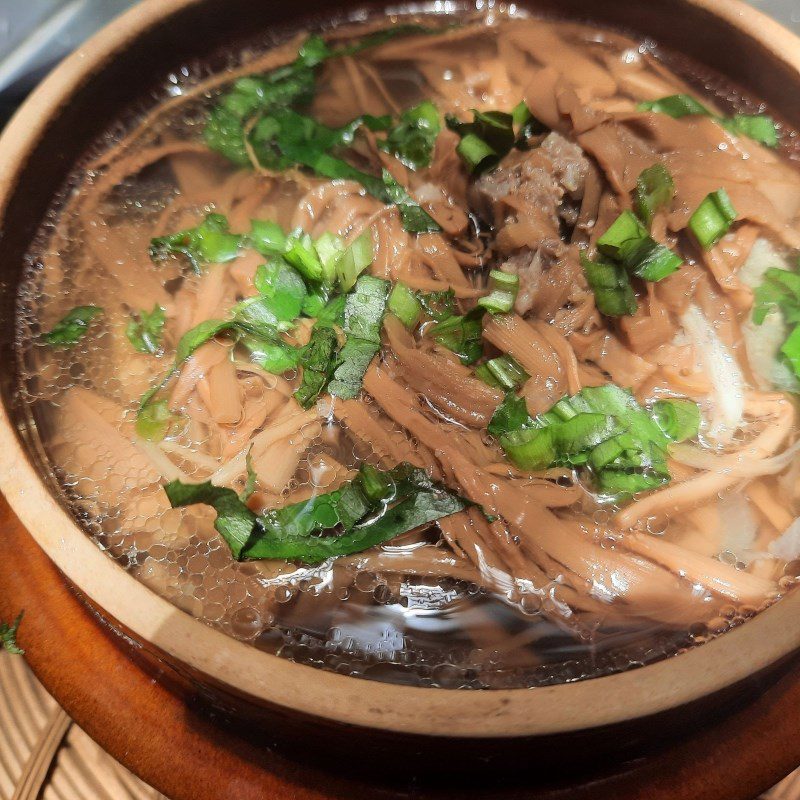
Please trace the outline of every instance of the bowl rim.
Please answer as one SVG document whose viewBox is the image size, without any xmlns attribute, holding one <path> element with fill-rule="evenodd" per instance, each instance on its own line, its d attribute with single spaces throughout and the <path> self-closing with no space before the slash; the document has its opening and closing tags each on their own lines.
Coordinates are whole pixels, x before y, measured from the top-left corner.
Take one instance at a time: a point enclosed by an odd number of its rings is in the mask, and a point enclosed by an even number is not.
<svg viewBox="0 0 800 800">
<path fill-rule="evenodd" d="M 493 738 L 561 734 L 623 722 L 679 707 L 747 679 L 800 647 L 800 626 L 794 624 L 800 609 L 800 592 L 790 595 L 745 624 L 704 645 L 634 670 L 577 682 L 537 688 L 464 690 L 411 687 L 346 676 L 283 659 L 250 646 L 204 624 L 146 587 L 101 550 L 52 495 L 23 445 L 6 408 L 0 405 L 0 489 L 28 531 L 64 575 L 99 608 L 138 638 L 198 673 L 253 700 L 342 723 L 402 733 L 427 735 L 434 731 L 446 731 L 448 736 Z M 89 77 L 128 43 L 179 10 L 206 0 L 144 0 L 101 30 L 57 67 L 22 105 L 0 138 L 0 221 L 17 187 L 18 179 L 30 153 L 47 128 L 53 115 Z M 740 29 L 800 74 L 800 39 L 773 20 L 738 0 L 685 0 Z"/>
</svg>

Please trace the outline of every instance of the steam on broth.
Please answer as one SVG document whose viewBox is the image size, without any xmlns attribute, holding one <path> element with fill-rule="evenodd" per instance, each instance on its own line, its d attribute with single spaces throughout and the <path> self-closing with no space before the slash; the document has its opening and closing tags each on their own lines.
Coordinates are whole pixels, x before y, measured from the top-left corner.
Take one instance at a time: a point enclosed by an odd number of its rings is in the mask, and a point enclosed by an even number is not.
<svg viewBox="0 0 800 800">
<path fill-rule="evenodd" d="M 448 21 L 425 15 L 336 28 L 325 37 L 301 35 L 211 77 L 191 79 L 76 171 L 74 187 L 40 234 L 19 316 L 26 392 L 45 450 L 65 496 L 99 544 L 136 576 L 187 612 L 263 649 L 342 672 L 427 685 L 483 687 L 536 685 L 589 677 L 662 657 L 723 631 L 771 604 L 792 585 L 799 555 L 795 405 L 800 370 L 799 173 L 779 144 L 779 128 L 764 112 L 740 114 L 675 74 L 647 48 L 622 36 L 570 23 L 502 16 Z"/>
</svg>

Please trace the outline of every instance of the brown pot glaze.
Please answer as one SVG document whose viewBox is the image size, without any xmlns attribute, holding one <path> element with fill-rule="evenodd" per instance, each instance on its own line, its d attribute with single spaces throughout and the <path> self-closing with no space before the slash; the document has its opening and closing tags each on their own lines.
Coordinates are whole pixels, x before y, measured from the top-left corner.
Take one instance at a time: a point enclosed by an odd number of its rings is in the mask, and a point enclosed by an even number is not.
<svg viewBox="0 0 800 800">
<path fill-rule="evenodd" d="M 25 413 L 14 395 L 13 325 L 0 326 L 0 391 L 0 487 L 35 539 L 90 603 L 151 653 L 150 669 L 178 668 L 181 676 L 175 696 L 152 683 L 147 691 L 162 702 L 172 735 L 181 736 L 179 698 L 187 698 L 186 685 L 203 686 L 205 696 L 264 731 L 266 720 L 278 721 L 287 748 L 310 737 L 324 750 L 327 739 L 349 745 L 339 725 L 377 752 L 392 747 L 424 762 L 430 734 L 445 730 L 459 740 L 454 763 L 470 764 L 497 740 L 496 761 L 529 761 L 532 751 L 549 764 L 572 763 L 571 746 L 601 754 L 612 751 L 641 752 L 656 724 L 680 730 L 699 703 L 717 710 L 732 696 L 763 685 L 750 676 L 765 676 L 800 646 L 800 593 L 796 593 L 751 621 L 701 648 L 641 669 L 581 683 L 528 690 L 465 692 L 393 686 L 327 673 L 282 660 L 235 641 L 189 617 L 154 595 L 101 553 L 49 491 Z M 248 0 L 146 0 L 69 58 L 28 101 L 0 140 L 0 217 L 3 251 L 0 315 L 10 321 L 25 254 L 53 196 L 89 143 L 128 109 L 148 106 L 163 76 L 196 57 L 218 65 L 224 49 L 276 24 L 310 26 L 330 12 L 324 0 L 305 0 L 296 4 L 253 3 Z M 527 5 L 537 12 L 589 19 L 653 38 L 719 72 L 766 101 L 793 126 L 800 126 L 800 42 L 781 27 L 735 0 L 663 0 L 653 3 L 613 0 L 600 4 L 582 0 L 531 0 Z M 61 647 L 36 619 L 29 624 L 31 659 L 45 681 L 102 741 L 101 720 L 111 718 L 103 703 L 115 709 L 112 722 L 126 718 L 123 708 L 102 690 L 93 649 Z M 48 603 L 70 596 L 37 552 L 41 599 L 31 606 L 47 616 Z M 20 584 L 14 563 L 0 563 L 1 605 L 38 596 Z M 96 653 L 106 653 L 114 670 L 124 674 L 128 653 L 84 619 L 80 630 L 93 631 Z M 176 739 L 197 750 L 210 737 L 219 746 L 221 736 L 186 712 L 184 732 L 203 736 Z M 799 760 L 773 752 L 767 784 Z M 147 722 L 129 732 L 150 753 L 150 728 Z M 3 548 L 12 540 L 31 549 L 22 532 L 10 525 Z M 106 743 L 115 754 L 122 752 L 121 733 Z M 675 774 L 680 762 L 673 759 L 662 766 Z M 72 603 L 71 620 L 79 626 L 79 607 Z M 740 779 L 738 786 L 748 791 L 756 784 Z M 93 675 L 95 682 L 78 682 L 82 674 Z M 131 666 L 132 672 L 146 682 L 145 672 Z M 48 669 L 45 653 L 61 670 Z M 158 718 L 142 708 L 143 720 Z M 68 625 L 59 631 L 68 640 Z M 126 703 L 137 700 L 125 691 Z"/>
</svg>

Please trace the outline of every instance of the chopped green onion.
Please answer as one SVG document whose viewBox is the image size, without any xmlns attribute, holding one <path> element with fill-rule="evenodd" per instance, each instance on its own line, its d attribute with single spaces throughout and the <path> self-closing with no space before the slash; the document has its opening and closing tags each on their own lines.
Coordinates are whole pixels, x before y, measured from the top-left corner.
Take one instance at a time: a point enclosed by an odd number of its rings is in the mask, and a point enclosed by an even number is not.
<svg viewBox="0 0 800 800">
<path fill-rule="evenodd" d="M 478 365 L 475 369 L 475 376 L 490 387 L 499 389 L 503 388 L 501 384 L 488 368 L 488 363 Z"/>
<path fill-rule="evenodd" d="M 501 436 L 500 443 L 509 460 L 521 469 L 532 471 L 539 471 L 550 467 L 557 459 L 558 452 L 556 448 L 554 431 L 552 427 L 545 428 L 523 428 Z"/>
<path fill-rule="evenodd" d="M 516 389 L 527 381 L 530 377 L 516 360 L 507 354 L 490 360 L 476 369 L 476 373 L 486 382 L 506 390 Z M 488 380 L 482 376 L 487 376 Z"/>
<path fill-rule="evenodd" d="M 572 465 L 585 462 L 584 452 L 597 446 L 607 440 L 618 431 L 618 423 L 613 417 L 598 413 L 579 413 L 568 420 L 552 424 L 542 428 L 525 428 L 503 435 L 499 441 L 509 459 L 520 469 L 536 471 L 545 469 L 555 464 Z"/>
<path fill-rule="evenodd" d="M 378 145 L 381 149 L 393 154 L 406 166 L 412 169 L 417 169 L 430 166 L 435 142 L 441 128 L 438 110 L 431 101 L 427 100 L 402 113 L 398 124 L 389 131 L 386 140 L 378 141 Z"/>
<path fill-rule="evenodd" d="M 627 242 L 621 247 L 622 255 L 621 262 L 628 272 L 644 280 L 655 282 L 659 281 L 678 270 L 683 263 L 683 259 L 664 245 L 658 243 L 649 236 L 645 236 L 641 239 Z"/>
<path fill-rule="evenodd" d="M 603 254 L 615 260 L 622 260 L 625 246 L 632 242 L 637 242 L 648 236 L 647 232 L 635 215 L 629 211 L 623 211 L 608 229 L 597 241 L 597 249 Z"/>
<path fill-rule="evenodd" d="M 151 312 L 140 312 L 132 317 L 126 326 L 125 333 L 129 341 L 136 350 L 142 353 L 155 354 L 160 348 L 161 337 L 166 319 L 165 310 L 156 303 Z"/>
<path fill-rule="evenodd" d="M 253 246 L 263 255 L 281 255 L 285 252 L 287 239 L 283 230 L 276 222 L 272 221 L 252 220 L 249 239 Z"/>
<path fill-rule="evenodd" d="M 484 312 L 484 308 L 477 308 L 465 316 L 459 315 L 448 317 L 430 327 L 426 332 L 438 343 L 455 353 L 464 365 L 469 365 L 478 360 L 483 354 L 482 329 L 481 319 Z"/>
<path fill-rule="evenodd" d="M 337 235 L 326 232 L 314 242 L 316 252 L 322 266 L 322 284 L 328 287 L 333 286 L 337 279 L 337 266 L 344 253 L 345 249 L 343 240 Z M 350 286 L 343 290 L 348 291 L 352 286 L 352 282 Z"/>
<path fill-rule="evenodd" d="M 738 215 L 725 189 L 720 189 L 711 193 L 705 198 L 689 220 L 689 227 L 703 249 L 711 249 L 728 231 Z"/>
<path fill-rule="evenodd" d="M 638 103 L 637 109 L 641 111 L 651 111 L 665 114 L 671 117 L 676 118 L 692 115 L 698 115 L 711 116 L 710 110 L 704 106 L 691 96 L 684 94 L 677 94 L 656 100 Z"/>
<path fill-rule="evenodd" d="M 446 115 L 446 126 L 457 133 L 461 138 L 456 150 L 471 173 L 477 174 L 493 167 L 515 147 L 522 148 L 527 147 L 527 139 L 532 135 L 546 130 L 533 116 L 525 104 L 520 102 L 510 113 L 495 111 L 482 112 L 472 108 L 473 122 L 462 122 L 453 115 Z"/>
<path fill-rule="evenodd" d="M 738 136 L 745 136 L 769 147 L 776 147 L 779 141 L 777 127 L 773 118 L 764 114 L 753 115 L 743 114 L 737 114 L 727 117 L 717 116 L 691 96 L 683 94 L 679 94 L 657 100 L 640 103 L 637 107 L 639 111 L 652 111 L 666 114 L 674 118 L 678 118 L 691 115 L 701 115 L 713 118 L 728 131 Z"/>
<path fill-rule="evenodd" d="M 523 399 L 509 392 L 492 417 L 487 431 L 498 438 L 507 456 L 519 469 L 540 470 L 555 466 L 591 469 L 594 481 L 603 493 L 612 494 L 619 501 L 631 492 L 656 488 L 670 480 L 667 464 L 668 444 L 697 436 L 701 417 L 696 404 L 688 400 L 666 400 L 656 403 L 651 414 L 641 407 L 630 393 L 612 384 L 598 387 L 587 387 L 576 394 L 562 399 L 545 414 L 531 419 Z"/>
<path fill-rule="evenodd" d="M 756 288 L 752 317 L 753 321 L 756 325 L 762 325 L 769 311 L 778 307 L 787 323 L 793 323 L 800 322 L 800 274 L 791 271 L 777 268 L 768 268 L 764 274 L 762 284 Z"/>
<path fill-rule="evenodd" d="M 635 313 L 637 307 L 632 288 L 625 272 L 648 281 L 658 281 L 677 270 L 683 262 L 679 256 L 650 237 L 638 218 L 631 211 L 623 211 L 597 242 L 598 251 L 618 263 L 594 262 L 582 254 L 582 261 L 589 283 L 595 294 L 598 309 L 606 315 L 615 316 Z"/>
<path fill-rule="evenodd" d="M 497 152 L 486 142 L 475 134 L 469 133 L 464 136 L 456 147 L 456 151 L 467 166 L 470 172 L 475 173 L 482 171 L 488 167 L 488 165 L 496 163 L 499 159 Z"/>
<path fill-rule="evenodd" d="M 74 307 L 48 332 L 41 335 L 41 340 L 49 346 L 70 348 L 79 342 L 87 332 L 93 319 L 104 312 L 102 308 L 92 305 Z"/>
<path fill-rule="evenodd" d="M 675 189 L 674 182 L 667 168 L 660 162 L 640 172 L 635 193 L 635 205 L 638 216 L 649 226 L 657 212 L 670 204 L 673 198 Z"/>
<path fill-rule="evenodd" d="M 153 238 L 150 244 L 150 258 L 155 262 L 163 261 L 171 254 L 179 254 L 187 257 L 196 273 L 200 273 L 205 264 L 225 263 L 236 258 L 243 243 L 243 237 L 229 232 L 228 222 L 225 216 L 212 212 L 196 227 L 165 236 Z"/>
<path fill-rule="evenodd" d="M 418 322 L 422 312 L 422 307 L 417 297 L 415 292 L 403 283 L 398 282 L 394 286 L 389 296 L 388 303 L 388 310 L 397 317 L 407 328 L 413 328 Z"/>
<path fill-rule="evenodd" d="M 594 294 L 597 308 L 601 313 L 607 316 L 635 315 L 638 305 L 627 272 L 623 266 L 615 263 L 594 261 L 591 260 L 581 251 L 581 261 L 587 281 Z"/>
<path fill-rule="evenodd" d="M 152 402 L 143 407 L 137 417 L 135 428 L 137 434 L 145 440 L 155 442 L 163 440 L 167 434 L 174 419 L 166 399 Z"/>
<path fill-rule="evenodd" d="M 681 399 L 671 399 L 669 400 L 660 400 L 655 403 L 652 410 L 654 419 L 670 440 L 680 442 L 696 437 L 699 431 L 701 419 L 700 410 L 695 402 Z"/>
<path fill-rule="evenodd" d="M 325 275 L 321 261 L 310 235 L 298 229 L 288 234 L 284 251 L 284 257 L 288 263 L 298 270 L 303 277 L 310 281 L 323 282 Z"/>
<path fill-rule="evenodd" d="M 770 148 L 778 147 L 779 140 L 777 127 L 774 119 L 770 116 L 761 114 L 754 115 L 737 114 L 731 117 L 720 119 L 720 123 L 730 132 L 740 136 L 745 136 Z"/>
<path fill-rule="evenodd" d="M 373 263 L 373 242 L 370 233 L 364 233 L 357 238 L 344 252 L 336 263 L 336 275 L 341 292 L 348 292 L 355 286 L 358 276 Z"/>
<path fill-rule="evenodd" d="M 519 290 L 520 283 L 519 276 L 498 270 L 491 270 L 489 277 L 489 294 L 479 299 L 477 305 L 485 309 L 492 314 L 509 312 L 513 309 Z"/>
</svg>

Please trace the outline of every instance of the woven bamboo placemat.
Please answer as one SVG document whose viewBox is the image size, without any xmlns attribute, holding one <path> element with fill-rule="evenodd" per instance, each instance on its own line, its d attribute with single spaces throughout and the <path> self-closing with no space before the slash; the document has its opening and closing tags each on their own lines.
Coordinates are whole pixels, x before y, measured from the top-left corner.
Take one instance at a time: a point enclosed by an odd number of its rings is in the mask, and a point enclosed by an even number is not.
<svg viewBox="0 0 800 800">
<path fill-rule="evenodd" d="M 142 782 L 94 743 L 80 728 L 73 723 L 32 674 L 22 658 L 0 652 L 0 800 L 169 800 Z M 800 800 L 800 769 L 764 795 L 760 800 Z"/>
<path fill-rule="evenodd" d="M 0 653 L 0 800 L 168 800 L 142 782 L 103 751 L 79 728 L 65 714 L 36 679 L 20 657 Z"/>
</svg>

